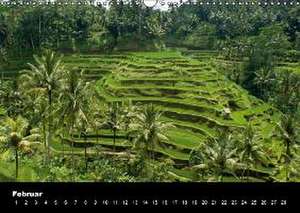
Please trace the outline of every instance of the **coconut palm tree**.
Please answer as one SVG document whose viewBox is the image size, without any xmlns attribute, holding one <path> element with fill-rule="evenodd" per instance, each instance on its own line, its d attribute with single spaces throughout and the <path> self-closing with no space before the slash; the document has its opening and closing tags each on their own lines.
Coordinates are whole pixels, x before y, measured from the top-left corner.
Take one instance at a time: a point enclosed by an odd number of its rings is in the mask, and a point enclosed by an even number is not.
<svg viewBox="0 0 300 213">
<path fill-rule="evenodd" d="M 255 72 L 254 84 L 257 85 L 258 89 L 259 89 L 260 97 L 265 100 L 269 99 L 268 98 L 268 93 L 270 90 L 272 85 L 275 81 L 276 77 L 275 78 L 275 74 L 272 69 L 262 68 Z"/>
<path fill-rule="evenodd" d="M 118 103 L 116 102 L 112 102 L 114 103 L 110 104 L 107 115 L 107 122 L 106 122 L 110 129 L 112 130 L 113 134 L 113 150 L 116 151 L 116 145 L 115 147 L 116 138 L 116 134 L 119 129 L 121 129 L 122 124 L 121 123 L 121 110 Z"/>
<path fill-rule="evenodd" d="M 105 113 L 107 109 L 107 104 L 100 101 L 96 97 L 95 101 L 92 102 L 89 108 L 90 110 L 89 116 L 90 124 L 93 130 L 95 131 L 96 135 L 96 142 L 98 145 L 100 134 L 99 136 L 99 131 L 106 123 L 106 115 Z"/>
<path fill-rule="evenodd" d="M 53 130 L 53 97 L 54 93 L 59 89 L 62 76 L 64 68 L 62 61 L 62 56 L 57 54 L 50 50 L 46 50 L 41 57 L 34 55 L 35 64 L 28 63 L 29 69 L 24 71 L 20 78 L 20 82 L 27 92 L 32 92 L 38 90 L 44 95 L 46 94 L 48 101 L 47 113 L 48 125 L 46 141 L 47 147 L 47 155 L 49 160 L 50 148 L 49 149 L 52 138 Z"/>
<path fill-rule="evenodd" d="M 299 76 L 295 75 L 293 72 L 289 71 L 285 71 L 280 74 L 279 81 L 278 90 L 279 88 L 278 95 L 277 106 L 285 113 L 293 113 L 297 111 L 299 106 L 300 98 L 300 81 Z"/>
<path fill-rule="evenodd" d="M 47 150 L 48 150 L 47 137 L 47 123 L 48 115 L 47 111 L 48 105 L 47 98 L 43 96 L 39 96 L 38 94 L 35 95 L 37 96 L 32 98 L 34 107 L 32 115 L 32 122 L 36 124 L 40 124 L 41 125 L 42 135 L 44 145 L 44 149 Z M 47 164 L 48 152 L 48 151 L 45 152 L 44 163 Z"/>
<path fill-rule="evenodd" d="M 62 87 L 60 92 L 59 101 L 61 103 L 60 110 L 61 117 L 68 125 L 68 132 L 72 142 L 71 149 L 72 157 L 73 171 L 74 173 L 74 132 L 76 128 L 76 124 L 84 122 L 88 123 L 87 113 L 89 110 L 88 108 L 91 96 L 90 95 L 91 93 L 89 88 L 89 84 L 83 80 L 83 71 L 79 72 L 78 70 L 69 70 L 64 73 L 64 80 L 62 83 Z"/>
<path fill-rule="evenodd" d="M 35 140 L 39 139 L 39 135 L 37 134 L 33 135 L 26 135 L 28 128 L 28 122 L 23 118 L 19 116 L 15 119 L 9 118 L 9 117 L 5 119 L 3 123 L 4 125 L 0 127 L 0 146 L 2 151 L 6 151 L 6 150 L 11 148 L 14 150 L 15 154 L 15 175 L 16 179 L 18 178 L 19 162 L 19 150 L 25 151 L 29 151 L 30 147 L 34 144 L 41 144 L 40 142 Z"/>
<path fill-rule="evenodd" d="M 127 132 L 129 128 L 130 123 L 131 123 L 136 115 L 137 107 L 134 105 L 133 105 L 131 100 L 129 99 L 123 103 L 122 110 L 122 119 L 124 127 L 125 132 Z"/>
<path fill-rule="evenodd" d="M 0 104 L 3 105 L 9 101 L 13 86 L 12 85 L 12 81 L 6 81 L 1 79 L 0 82 Z"/>
<path fill-rule="evenodd" d="M 170 123 L 164 122 L 160 120 L 163 113 L 152 104 L 145 106 L 142 112 L 136 115 L 135 121 L 130 126 L 130 135 L 134 138 L 134 142 L 136 147 L 141 148 L 146 152 L 148 152 L 148 158 L 154 160 L 154 149 L 156 145 L 160 145 L 162 141 L 163 142 L 168 141 L 168 137 L 166 135 L 166 131 L 174 126 Z"/>
<path fill-rule="evenodd" d="M 215 176 L 214 179 L 219 181 L 223 181 L 224 174 L 230 174 L 236 176 L 234 172 L 236 168 L 242 167 L 242 165 L 239 161 L 237 154 L 237 149 L 233 142 L 232 135 L 224 131 L 216 138 L 210 138 L 206 143 L 202 143 L 199 147 L 191 152 L 191 158 L 198 164 L 193 166 L 194 169 L 210 172 Z"/>
<path fill-rule="evenodd" d="M 293 157 L 292 150 L 293 147 L 299 143 L 299 139 L 297 125 L 297 121 L 294 114 L 288 114 L 286 115 L 282 115 L 281 120 L 278 124 L 277 122 L 277 127 L 281 135 L 281 137 L 285 146 L 285 154 L 284 152 L 286 171 L 286 181 L 289 181 L 289 164 L 290 164 Z"/>
<path fill-rule="evenodd" d="M 243 132 L 243 138 L 242 140 L 243 142 L 239 148 L 239 154 L 241 161 L 246 163 L 246 168 L 245 168 L 247 179 L 248 181 L 249 179 L 249 173 L 251 164 L 252 164 L 258 161 L 265 162 L 266 160 L 265 154 L 262 147 L 259 139 L 257 135 L 256 134 L 251 122 L 249 122 L 246 128 Z"/>
</svg>

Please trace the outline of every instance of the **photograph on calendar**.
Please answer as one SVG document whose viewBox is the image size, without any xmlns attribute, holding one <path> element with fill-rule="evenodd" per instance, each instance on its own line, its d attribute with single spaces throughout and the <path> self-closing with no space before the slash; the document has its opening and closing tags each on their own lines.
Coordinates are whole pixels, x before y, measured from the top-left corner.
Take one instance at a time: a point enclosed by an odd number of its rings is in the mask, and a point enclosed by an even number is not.
<svg viewBox="0 0 300 213">
<path fill-rule="evenodd" d="M 96 0 L 92 1 L 66 0 L 0 0 L 0 182 L 100 182 L 104 183 L 195 182 L 237 182 L 300 182 L 300 1 L 240 0 Z"/>
</svg>

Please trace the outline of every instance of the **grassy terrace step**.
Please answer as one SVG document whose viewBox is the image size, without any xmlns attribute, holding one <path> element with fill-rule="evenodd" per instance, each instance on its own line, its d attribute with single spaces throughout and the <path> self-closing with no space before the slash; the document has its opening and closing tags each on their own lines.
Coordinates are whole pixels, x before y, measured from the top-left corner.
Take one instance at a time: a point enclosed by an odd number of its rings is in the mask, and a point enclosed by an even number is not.
<svg viewBox="0 0 300 213">
<path fill-rule="evenodd" d="M 176 149 L 167 148 L 165 147 L 155 146 L 154 151 L 176 160 L 180 160 L 185 161 L 189 160 L 189 154 L 185 153 L 182 152 Z M 74 148 L 75 154 L 78 153 L 82 152 L 84 145 L 85 142 L 82 140 L 77 140 L 73 143 L 76 144 Z M 117 147 L 124 148 L 128 148 L 132 146 L 132 144 L 123 140 L 117 140 L 115 146 Z M 101 140 L 97 145 L 100 145 L 110 147 L 111 150 L 113 147 L 113 143 L 110 139 L 110 141 L 105 141 Z M 51 146 L 55 149 L 59 151 L 61 151 L 63 148 L 61 143 L 55 142 L 57 143 L 52 143 Z M 64 146 L 64 150 L 68 151 L 72 150 L 70 146 Z M 89 141 L 90 144 L 94 142 Z M 94 148 L 88 148 L 91 150 Z M 96 145 L 96 141 L 94 144 Z M 81 146 L 82 143 L 82 147 L 78 147 Z"/>
<path fill-rule="evenodd" d="M 92 80 L 96 80 L 103 77 L 105 74 L 86 74 L 82 76 L 86 79 Z"/>
<path fill-rule="evenodd" d="M 133 73 L 137 73 L 147 75 L 152 74 L 159 75 L 163 74 L 167 72 L 172 73 L 174 72 L 174 69 L 170 67 L 145 67 L 137 68 L 127 67 L 121 66 L 123 67 L 118 66 L 118 69 L 122 71 L 122 73 L 128 75 L 132 75 Z"/>
<path fill-rule="evenodd" d="M 207 64 L 205 63 L 198 63 L 180 62 L 177 63 L 169 61 L 171 62 L 157 64 L 158 61 L 156 62 L 139 63 L 137 63 L 126 61 L 122 61 L 124 62 L 119 63 L 119 66 L 124 66 L 128 68 L 135 69 L 161 69 L 178 67 L 179 68 L 199 68 L 207 66 Z"/>
<path fill-rule="evenodd" d="M 186 131 L 176 128 L 175 129 L 171 129 L 167 131 L 167 135 L 169 139 L 168 144 L 171 144 L 181 148 L 188 149 L 192 149 L 199 146 L 201 142 L 202 141 L 204 140 L 204 136 L 202 135 L 196 134 L 190 131 Z"/>
<path fill-rule="evenodd" d="M 271 110 L 274 112 L 276 110 L 269 105 L 267 104 L 263 104 L 252 108 L 246 109 L 241 111 L 233 112 L 231 116 L 234 120 L 239 121 L 242 123 L 246 123 L 247 121 L 245 117 L 248 116 L 248 117 L 253 116 L 257 116 L 262 115 L 267 112 Z"/>
<path fill-rule="evenodd" d="M 128 57 L 129 56 L 125 53 L 123 54 L 104 54 L 106 55 L 100 54 L 89 54 L 79 55 L 79 58 L 100 58 L 115 59 L 127 59 Z"/>
<path fill-rule="evenodd" d="M 287 72 L 287 71 L 295 73 L 300 74 L 300 65 L 296 65 L 294 68 L 293 66 L 287 67 L 276 67 L 275 70 L 277 72 Z"/>
<path fill-rule="evenodd" d="M 190 157 L 190 154 L 184 153 L 175 149 L 161 148 L 163 147 L 156 146 L 154 149 L 154 151 L 162 154 L 172 158 L 173 159 L 184 161 L 189 161 Z"/>
<path fill-rule="evenodd" d="M 218 124 L 219 125 L 234 125 L 234 122 L 230 121 L 225 121 L 222 119 L 217 118 L 216 115 L 221 113 L 223 106 L 213 105 L 215 106 L 209 106 L 202 103 L 198 101 L 188 100 L 190 99 L 181 100 L 172 98 L 158 97 L 136 97 L 134 96 L 129 98 L 134 102 L 149 102 L 161 105 L 167 107 L 167 111 L 171 108 L 184 108 L 180 111 L 175 111 L 181 113 L 185 112 L 187 114 L 191 114 L 191 115 L 204 117 L 204 119 L 207 119 Z M 110 97 L 106 97 L 108 102 L 122 102 L 128 100 L 128 97 L 122 97 L 116 98 Z M 247 110 L 243 112 L 244 115 L 248 115 L 247 113 L 251 112 L 252 113 L 258 112 L 262 113 L 266 110 L 268 106 L 264 106 L 260 112 L 258 107 L 255 112 L 255 108 L 252 110 Z M 242 114 L 238 114 L 238 112 L 237 111 L 234 115 L 234 120 L 239 121 L 243 121 L 240 123 L 243 123 L 244 119 Z M 203 114 L 199 114 L 198 112 L 204 112 L 208 115 L 215 118 L 216 119 L 211 119 Z M 207 112 L 211 112 L 213 114 L 207 114 Z M 172 109 L 173 111 L 177 109 Z"/>
<path fill-rule="evenodd" d="M 90 59 L 80 58 L 68 58 L 63 60 L 65 61 L 63 62 L 70 64 L 109 64 L 107 65 L 114 64 L 118 64 L 119 62 L 119 60 L 117 59 L 107 59 L 97 58 L 93 59 L 89 58 Z"/>
<path fill-rule="evenodd" d="M 144 81 L 142 80 L 147 80 L 152 81 L 150 80 L 163 81 L 194 81 L 203 82 L 203 80 L 212 80 L 210 79 L 217 80 L 223 80 L 225 79 L 223 75 L 222 77 L 218 72 L 214 71 L 208 71 L 210 72 L 201 73 L 201 76 L 199 73 L 199 78 L 196 78 L 196 80 L 194 75 L 188 76 L 184 74 L 185 75 L 174 77 L 163 77 L 165 78 L 157 77 L 149 77 L 149 75 L 148 74 L 143 77 L 145 78 L 135 77 L 134 76 L 130 78 L 126 77 L 121 77 L 117 80 L 139 80 Z M 176 71 L 173 72 L 176 73 Z"/>
<path fill-rule="evenodd" d="M 164 89 L 156 88 L 135 88 L 133 87 L 125 88 L 118 87 L 117 89 L 115 88 L 112 90 L 114 94 L 116 94 L 120 97 L 124 96 L 131 97 L 140 97 L 138 96 L 147 97 L 152 97 L 153 99 L 160 98 L 168 98 L 181 99 L 185 100 L 190 99 L 194 101 L 200 108 L 203 106 L 207 109 L 214 109 L 219 110 L 223 107 L 218 106 L 218 103 L 219 104 L 217 100 L 208 98 L 208 95 L 205 94 L 205 91 L 191 91 L 189 92 L 181 90 Z"/>
<path fill-rule="evenodd" d="M 300 66 L 300 62 L 296 63 L 297 62 L 279 62 L 278 65 L 280 67 L 291 67 L 295 68 Z"/>
<path fill-rule="evenodd" d="M 154 79 L 156 78 L 134 79 L 120 79 L 121 84 L 123 85 L 142 84 L 147 84 L 166 85 L 171 86 L 171 85 L 175 86 L 177 82 L 183 82 L 190 83 L 194 86 L 204 86 L 209 82 L 215 82 L 222 79 L 220 79 L 216 77 L 209 77 L 211 78 L 207 78 L 204 80 L 195 79 L 189 78 L 167 78 L 163 79 L 163 78 L 158 79 L 160 78 Z"/>
<path fill-rule="evenodd" d="M 203 102 L 201 105 L 201 102 L 189 99 L 181 100 L 176 99 L 172 98 L 158 97 L 146 97 L 143 96 L 139 97 L 130 97 L 132 98 L 125 97 L 117 98 L 111 97 L 107 97 L 107 101 L 110 102 L 123 102 L 129 99 L 133 102 L 149 102 L 162 105 L 162 106 L 179 108 L 181 107 L 185 109 L 192 109 L 200 112 L 209 111 L 213 113 L 220 113 L 222 108 L 223 107 L 217 107 L 203 104 Z"/>
<path fill-rule="evenodd" d="M 189 72 L 189 75 L 193 75 L 194 77 L 197 73 L 199 77 L 200 76 L 207 74 L 216 74 L 216 73 L 211 66 L 206 65 L 200 68 L 199 67 L 189 68 L 179 68 L 174 66 L 166 65 L 168 66 L 152 67 L 146 67 L 134 68 L 126 66 L 118 66 L 119 69 L 128 75 L 130 75 L 133 73 L 138 73 L 142 74 L 147 75 L 150 73 L 157 75 L 160 75 L 166 73 L 170 73 L 178 75 L 180 75 L 179 71 L 184 71 Z"/>
<path fill-rule="evenodd" d="M 187 135 L 189 134 L 182 131 L 171 132 L 173 131 L 171 129 L 169 133 L 168 131 L 168 136 L 170 136 L 170 140 L 165 144 L 175 145 L 174 146 L 185 149 L 192 149 L 197 146 L 199 145 L 199 140 L 200 142 L 201 138 L 195 134 Z M 79 139 L 75 139 L 74 144 L 74 150 L 77 151 L 84 148 L 85 145 L 89 146 L 87 147 L 92 147 L 96 145 L 100 145 L 112 149 L 114 144 L 113 142 L 113 138 L 112 137 L 110 138 L 100 138 L 97 143 L 97 139 L 87 138 L 85 141 L 84 138 Z M 157 146 L 156 146 L 154 150 L 154 151 L 172 158 L 178 160 L 188 160 L 189 156 L 189 154 L 181 152 L 175 148 L 170 148 L 164 147 L 164 148 Z M 132 147 L 132 143 L 126 140 L 122 139 L 116 139 L 116 141 L 115 146 L 121 148 L 128 148 Z M 53 147 L 57 149 L 57 148 L 62 149 L 62 145 L 60 144 L 55 144 L 57 145 Z M 177 136 L 181 136 L 179 138 L 175 138 L 171 136 L 175 134 L 177 134 Z M 66 140 L 67 144 L 71 145 L 71 140 L 67 139 L 69 140 Z M 69 148 L 64 147 L 65 150 L 71 150 L 70 146 Z M 193 142 L 192 139 L 196 139 L 197 142 Z"/>
<path fill-rule="evenodd" d="M 182 121 L 181 121 L 167 117 L 163 116 L 165 117 L 162 117 L 162 120 L 172 123 L 175 126 L 181 129 L 183 129 L 194 132 L 194 133 L 201 134 L 205 137 L 215 137 L 217 132 L 215 131 L 217 130 L 208 127 L 202 124 L 193 123 Z"/>
<path fill-rule="evenodd" d="M 111 129 L 99 129 L 98 132 L 97 132 L 93 130 L 89 131 L 87 134 L 88 136 L 86 137 L 91 138 L 96 138 L 97 136 L 101 138 L 102 137 L 106 137 L 104 138 L 111 137 L 112 137 L 113 134 Z M 126 132 L 122 130 L 118 130 L 120 131 L 117 131 L 116 137 L 124 138 L 126 136 Z M 76 132 L 72 135 L 76 138 L 78 138 L 81 136 Z M 81 137 L 83 137 L 82 135 Z"/>
<path fill-rule="evenodd" d="M 244 128 L 244 125 L 239 124 L 232 121 L 229 121 L 221 119 L 216 117 L 212 118 L 214 116 L 210 115 L 206 115 L 198 113 L 197 114 L 193 112 L 189 112 L 186 110 L 184 110 L 172 109 L 169 108 L 164 110 L 164 116 L 174 119 L 187 122 L 194 123 L 201 123 L 207 125 L 209 128 L 224 127 Z"/>
<path fill-rule="evenodd" d="M 96 74 L 94 75 L 98 74 L 103 75 L 111 73 L 111 70 L 109 69 L 85 69 L 84 72 L 84 74 Z"/>
<path fill-rule="evenodd" d="M 181 113 L 184 116 L 190 117 L 193 116 L 197 118 L 197 120 L 204 120 L 204 122 L 209 122 L 213 124 L 214 125 L 223 126 L 223 127 L 227 126 L 236 127 L 243 127 L 243 125 L 237 124 L 231 121 L 223 121 L 225 120 L 218 121 L 211 118 L 202 114 L 193 114 L 189 112 L 191 114 L 185 114 L 179 111 L 173 110 L 167 108 L 163 110 L 167 112 L 173 111 L 173 115 L 175 116 L 169 116 L 169 117 L 177 120 L 186 121 L 191 121 L 191 120 L 187 118 L 185 119 L 179 119 L 178 117 Z M 140 98 L 134 97 L 130 97 L 130 100 L 133 102 L 148 102 L 155 103 L 155 100 L 151 97 L 138 97 Z M 111 102 L 123 102 L 129 99 L 127 98 L 129 97 L 117 98 L 108 98 L 108 100 L 106 96 L 106 101 Z M 172 99 L 169 101 L 173 101 L 177 103 L 178 103 L 177 99 Z M 157 98 L 157 101 L 160 102 L 162 98 Z M 178 116 L 174 115 L 174 113 L 178 115 Z"/>
<path fill-rule="evenodd" d="M 200 142 L 204 140 L 204 135 L 196 134 L 190 131 L 186 131 L 176 128 L 175 129 L 171 129 L 167 131 L 167 135 L 169 139 L 169 140 L 163 143 L 167 144 L 174 145 L 174 146 L 185 149 L 192 149 L 198 146 L 199 146 Z M 86 143 L 90 146 L 99 145 L 105 145 L 112 146 L 113 144 L 113 135 L 108 133 L 104 135 L 103 134 L 98 136 L 100 136 L 97 140 L 96 135 L 88 135 L 86 141 L 83 136 L 79 139 L 77 135 L 74 139 L 76 144 L 82 144 Z M 125 134 L 123 135 L 118 135 L 116 141 L 116 145 L 121 147 L 126 146 L 130 147 L 132 144 L 126 140 L 125 141 L 126 137 Z M 71 143 L 70 139 L 68 139 L 70 144 Z"/>
<path fill-rule="evenodd" d="M 84 147 L 86 144 L 89 148 L 91 146 L 100 145 L 112 147 L 114 145 L 113 140 L 113 138 L 100 138 L 97 143 L 97 139 L 93 139 L 89 138 L 86 140 L 85 141 L 82 137 L 81 139 L 75 139 L 74 144 L 75 147 Z M 129 141 L 122 139 L 116 139 L 115 146 L 118 147 L 131 147 L 132 145 Z M 71 145 L 71 140 L 69 139 L 65 139 L 66 142 Z"/>
<path fill-rule="evenodd" d="M 110 71 L 115 68 L 116 65 L 112 65 L 100 64 L 89 64 L 91 65 L 83 64 L 66 64 L 66 67 L 69 68 L 77 68 L 82 70 L 97 69 L 103 69 L 110 70 Z"/>
<path fill-rule="evenodd" d="M 173 71 L 155 72 L 142 72 L 136 71 L 124 72 L 120 73 L 118 77 L 119 79 L 117 80 L 130 80 L 138 82 L 138 80 L 142 80 L 145 78 L 146 79 L 152 81 L 153 85 L 158 85 L 156 81 L 156 80 L 160 83 L 163 81 L 158 79 L 166 79 L 167 82 L 169 86 L 174 86 L 174 82 L 177 87 L 178 83 L 190 83 L 191 85 L 191 82 L 187 82 L 185 81 L 190 81 L 201 80 L 202 84 L 198 85 L 199 86 L 203 86 L 210 83 L 211 82 L 215 82 L 219 80 L 222 80 L 218 74 L 213 72 L 203 72 L 203 74 L 199 72 L 196 73 L 188 72 L 188 74 L 176 72 L 178 71 Z M 149 76 L 155 76 L 155 78 L 153 78 L 149 79 Z M 181 81 L 177 78 L 185 78 L 185 79 Z M 193 84 L 190 86 L 198 86 L 194 84 Z M 147 82 L 148 86 L 151 82 Z M 141 81 L 141 84 L 145 82 Z M 118 83 L 121 84 L 121 82 Z"/>
<path fill-rule="evenodd" d="M 170 168 L 170 173 L 171 171 L 174 175 L 175 173 L 175 178 L 178 178 L 178 180 L 182 180 L 183 177 L 183 180 L 190 181 L 194 180 L 197 176 L 197 173 L 194 171 L 193 170 L 181 169 L 172 168 L 171 170 Z"/>
<path fill-rule="evenodd" d="M 140 52 L 128 53 L 131 55 L 137 57 L 149 59 L 161 59 L 159 60 L 166 59 L 183 58 L 180 52 L 172 51 L 160 51 L 162 52 L 157 51 L 155 52 Z"/>
<path fill-rule="evenodd" d="M 108 85 L 114 89 L 121 89 L 119 90 L 128 89 L 143 89 L 150 90 L 148 89 L 164 90 L 175 91 L 179 93 L 180 92 L 200 93 L 201 94 L 206 95 L 210 94 L 209 92 L 202 87 L 188 87 L 180 86 L 172 87 L 174 86 L 156 85 L 130 85 L 122 86 L 109 84 L 111 85 Z M 202 97 L 208 100 L 206 101 L 212 102 L 212 103 L 217 101 L 216 99 L 211 97 L 211 95 L 207 96 L 209 97 Z"/>
</svg>

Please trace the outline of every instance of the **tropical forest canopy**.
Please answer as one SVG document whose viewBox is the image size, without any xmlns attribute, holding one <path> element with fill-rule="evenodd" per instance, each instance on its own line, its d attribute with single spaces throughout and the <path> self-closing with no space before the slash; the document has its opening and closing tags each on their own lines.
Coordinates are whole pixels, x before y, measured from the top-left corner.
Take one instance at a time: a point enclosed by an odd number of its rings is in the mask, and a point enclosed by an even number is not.
<svg viewBox="0 0 300 213">
<path fill-rule="evenodd" d="M 32 4 L 39 1 L 25 1 L 11 0 L 9 4 L 0 4 L 0 142 L 1 146 L 0 180 L 61 181 L 112 181 L 125 182 L 148 181 L 300 181 L 299 145 L 300 59 L 300 6 L 293 1 L 286 1 L 287 5 L 259 4 L 258 0 L 250 4 L 231 4 L 235 1 L 218 0 L 219 4 L 198 4 L 170 5 L 169 10 L 152 9 L 135 0 L 121 1 L 111 0 L 109 6 L 84 4 L 91 1 L 57 0 L 55 4 Z"/>
</svg>

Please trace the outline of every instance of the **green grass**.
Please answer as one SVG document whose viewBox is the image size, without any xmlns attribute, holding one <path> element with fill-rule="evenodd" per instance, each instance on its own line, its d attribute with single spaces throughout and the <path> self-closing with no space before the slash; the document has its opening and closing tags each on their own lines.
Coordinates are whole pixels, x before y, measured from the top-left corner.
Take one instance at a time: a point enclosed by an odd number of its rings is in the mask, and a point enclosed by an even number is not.
<svg viewBox="0 0 300 213">
<path fill-rule="evenodd" d="M 200 145 L 201 141 L 203 141 L 203 136 L 189 131 L 187 131 L 181 130 L 177 128 L 175 129 L 169 130 L 167 133 L 168 138 L 169 136 L 169 141 L 168 143 L 172 144 L 178 147 L 189 149 L 192 149 Z"/>
</svg>

